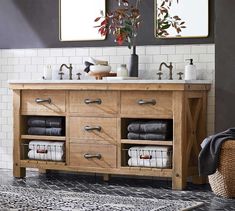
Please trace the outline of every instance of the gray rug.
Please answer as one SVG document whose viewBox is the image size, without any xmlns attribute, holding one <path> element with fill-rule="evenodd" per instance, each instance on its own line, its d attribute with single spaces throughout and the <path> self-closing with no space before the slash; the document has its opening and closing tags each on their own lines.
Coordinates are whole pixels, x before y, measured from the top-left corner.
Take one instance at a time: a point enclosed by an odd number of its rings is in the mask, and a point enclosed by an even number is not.
<svg viewBox="0 0 235 211">
<path fill-rule="evenodd" d="M 0 188 L 0 210 L 40 210 L 44 211 L 49 210 L 61 210 L 98 211 L 156 211 L 166 211 L 189 210 L 195 208 L 202 205 L 204 203 L 192 201 L 170 200 L 151 199 L 132 197 L 126 197 L 109 195 L 93 194 L 75 192 L 61 191 L 48 190 L 42 189 L 27 188 L 11 186 L 5 186 L 1 185 Z"/>
</svg>

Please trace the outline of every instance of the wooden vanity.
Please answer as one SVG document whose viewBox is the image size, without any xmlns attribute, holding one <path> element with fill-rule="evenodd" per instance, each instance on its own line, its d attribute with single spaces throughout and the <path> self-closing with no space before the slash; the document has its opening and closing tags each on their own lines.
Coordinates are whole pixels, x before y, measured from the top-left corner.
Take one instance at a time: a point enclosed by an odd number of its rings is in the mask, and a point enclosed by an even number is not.
<svg viewBox="0 0 235 211">
<path fill-rule="evenodd" d="M 80 83 L 68 83 L 61 81 L 56 83 L 50 82 L 16 82 L 12 81 L 9 86 L 13 91 L 14 127 L 14 177 L 25 177 L 25 168 L 29 167 L 47 170 L 48 169 L 84 172 L 91 172 L 104 174 L 107 180 L 108 175 L 126 175 L 163 177 L 172 178 L 172 188 L 182 190 L 186 185 L 186 181 L 189 176 L 193 176 L 193 182 L 201 183 L 204 181 L 198 176 L 197 165 L 197 158 L 200 148 L 200 144 L 207 134 L 206 120 L 207 116 L 207 93 L 210 88 L 210 83 L 155 83 L 151 81 L 140 81 L 136 82 L 130 81 L 119 82 L 87 81 L 83 81 Z M 172 146 L 172 169 L 161 168 L 131 167 L 127 165 L 125 147 L 141 145 Z M 162 141 L 130 140 L 126 138 L 126 126 L 130 119 L 171 119 L 173 122 L 173 139 L 168 141 Z M 22 150 L 22 143 L 26 143 L 31 140 L 41 140 L 64 141 L 66 148 L 66 156 L 64 162 L 58 162 L 35 160 L 29 160 Z M 65 136 L 37 136 L 27 135 L 26 124 L 26 120 L 28 116 L 57 116 L 64 117 L 66 123 L 65 132 Z M 84 130 L 85 126 L 99 127 L 99 130 Z M 38 98 L 42 100 L 49 99 L 52 101 L 38 103 L 34 100 Z M 84 156 L 90 153 L 92 156 L 88 158 Z"/>
</svg>

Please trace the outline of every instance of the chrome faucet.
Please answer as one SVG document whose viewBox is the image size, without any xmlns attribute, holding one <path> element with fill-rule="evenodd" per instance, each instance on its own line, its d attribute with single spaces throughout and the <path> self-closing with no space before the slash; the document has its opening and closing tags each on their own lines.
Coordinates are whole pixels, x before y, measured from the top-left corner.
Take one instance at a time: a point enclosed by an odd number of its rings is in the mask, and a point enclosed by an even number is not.
<svg viewBox="0 0 235 211">
<path fill-rule="evenodd" d="M 159 67 L 159 71 L 162 71 L 162 67 L 163 65 L 168 68 L 169 68 L 169 80 L 173 80 L 173 76 L 172 78 L 173 72 L 172 74 L 173 66 L 171 61 L 169 65 L 168 65 L 164 62 L 162 62 Z"/>
<path fill-rule="evenodd" d="M 69 70 L 69 80 L 72 80 L 72 70 L 73 68 L 71 63 L 69 66 L 65 64 L 63 64 L 60 66 L 59 73 L 59 74 L 62 73 L 62 68 L 65 67 Z"/>
</svg>

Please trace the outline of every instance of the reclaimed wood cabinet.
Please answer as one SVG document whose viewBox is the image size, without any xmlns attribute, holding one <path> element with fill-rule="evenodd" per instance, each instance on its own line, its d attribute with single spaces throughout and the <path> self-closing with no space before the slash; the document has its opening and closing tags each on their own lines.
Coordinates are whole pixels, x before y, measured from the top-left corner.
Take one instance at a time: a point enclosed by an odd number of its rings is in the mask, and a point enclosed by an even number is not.
<svg viewBox="0 0 235 211">
<path fill-rule="evenodd" d="M 193 182 L 203 183 L 203 179 L 198 176 L 197 163 L 197 158 L 200 148 L 200 144 L 207 134 L 206 124 L 207 108 L 207 93 L 210 88 L 210 84 L 198 83 L 193 84 L 181 83 L 169 83 L 171 84 L 143 82 L 142 83 L 124 82 L 94 82 L 84 81 L 80 83 L 57 83 L 43 82 L 39 83 L 27 82 L 10 82 L 10 87 L 13 91 L 14 141 L 14 152 L 13 150 L 14 162 L 13 171 L 15 177 L 24 177 L 26 168 L 30 167 L 42 169 L 50 169 L 83 172 L 91 172 L 100 173 L 106 175 L 120 175 L 151 176 L 172 178 L 172 188 L 182 190 L 186 185 L 186 181 L 189 176 L 193 176 Z M 128 166 L 126 159 L 127 155 L 126 149 L 131 146 L 172 146 L 172 168 L 158 168 L 134 167 Z M 136 140 L 131 140 L 127 139 L 127 126 L 130 121 L 138 119 L 170 119 L 173 123 L 173 139 L 168 141 Z M 63 141 L 65 144 L 65 158 L 63 162 L 59 162 L 38 160 L 30 160 L 25 152 L 24 146 L 31 140 L 40 140 Z M 65 136 L 33 136 L 27 134 L 27 126 L 26 122 L 28 116 L 57 116 L 64 117 L 66 123 L 65 130 Z"/>
</svg>

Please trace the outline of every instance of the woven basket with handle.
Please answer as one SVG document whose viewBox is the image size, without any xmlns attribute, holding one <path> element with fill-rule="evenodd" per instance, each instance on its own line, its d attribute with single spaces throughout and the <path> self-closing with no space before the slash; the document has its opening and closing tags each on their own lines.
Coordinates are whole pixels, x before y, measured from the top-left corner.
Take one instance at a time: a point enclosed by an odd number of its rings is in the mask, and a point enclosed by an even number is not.
<svg viewBox="0 0 235 211">
<path fill-rule="evenodd" d="M 209 182 L 213 192 L 217 195 L 225 197 L 234 198 L 235 198 L 235 140 L 229 140 L 225 142 L 224 142 L 222 146 L 221 151 L 218 167 L 215 173 L 214 174 L 209 176 Z"/>
</svg>

